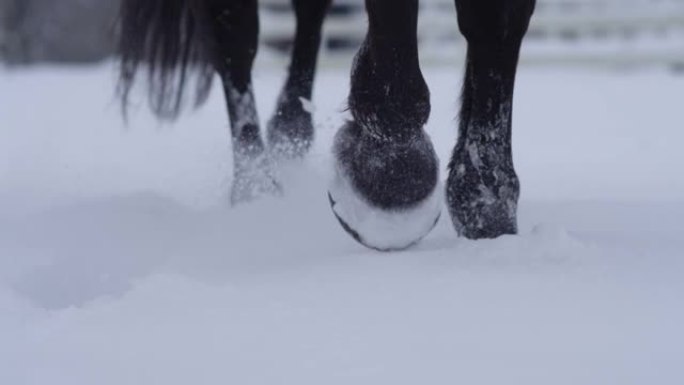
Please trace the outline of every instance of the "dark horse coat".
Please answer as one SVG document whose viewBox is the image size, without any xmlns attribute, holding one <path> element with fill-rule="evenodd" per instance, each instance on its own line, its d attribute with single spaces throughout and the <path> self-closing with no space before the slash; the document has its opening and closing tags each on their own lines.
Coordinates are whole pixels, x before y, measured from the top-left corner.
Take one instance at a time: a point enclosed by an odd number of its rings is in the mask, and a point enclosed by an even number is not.
<svg viewBox="0 0 684 385">
<path fill-rule="evenodd" d="M 196 84 L 195 103 L 200 104 L 207 96 L 213 74 L 218 73 L 225 93 L 233 143 L 235 171 L 231 200 L 236 203 L 281 190 L 270 169 L 277 159 L 304 156 L 315 136 L 311 116 L 300 100 L 311 99 L 323 21 L 331 0 L 292 0 L 297 22 L 289 74 L 272 117 L 267 124 L 266 143 L 262 138 L 250 75 L 258 44 L 259 23 L 257 0 L 124 0 L 122 8 L 121 75 L 124 104 L 142 63 L 148 70 L 150 106 L 162 118 L 176 118 L 184 102 L 186 84 Z M 353 118 L 339 130 L 333 147 L 337 175 L 329 190 L 331 207 L 345 230 L 364 245 L 383 250 L 401 249 L 412 245 L 428 233 L 439 218 L 442 192 L 438 184 L 439 164 L 431 142 L 423 128 L 430 115 L 430 94 L 419 67 L 417 35 L 418 0 L 365 0 L 369 30 L 353 65 L 348 103 Z M 512 162 L 511 135 L 513 90 L 521 43 L 535 7 L 535 0 L 455 0 L 460 29 L 469 44 L 460 116 L 459 138 L 450 161 L 446 190 L 446 202 L 456 231 L 467 238 L 490 238 L 517 232 L 516 218 L 519 184 Z"/>
</svg>

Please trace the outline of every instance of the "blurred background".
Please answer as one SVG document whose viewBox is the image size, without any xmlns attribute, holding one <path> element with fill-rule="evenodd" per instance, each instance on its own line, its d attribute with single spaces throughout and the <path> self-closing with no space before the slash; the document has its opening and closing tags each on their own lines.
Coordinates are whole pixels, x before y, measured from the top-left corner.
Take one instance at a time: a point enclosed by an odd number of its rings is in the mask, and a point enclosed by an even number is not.
<svg viewBox="0 0 684 385">
<path fill-rule="evenodd" d="M 549 65 L 553 64 L 617 66 L 661 65 L 680 70 L 684 67 L 684 0 L 539 0 L 536 14 L 531 27 L 522 61 L 526 64 Z M 20 66 L 41 63 L 93 63 L 109 59 L 116 51 L 116 20 L 119 0 L 0 0 L 0 59 L 9 66 Z M 453 0 L 422 0 L 419 36 L 422 48 L 423 63 L 450 63 L 465 53 L 458 47 L 463 44 L 457 29 Z M 365 16 L 362 0 L 336 0 L 326 24 L 322 61 L 324 65 L 339 63 L 341 58 L 347 58 L 354 53 L 365 32 Z M 293 18 L 288 0 L 261 0 L 262 61 L 286 61 L 294 24 Z"/>
<path fill-rule="evenodd" d="M 232 208 L 228 199 L 234 169 L 225 98 L 216 86 L 204 107 L 184 114 L 172 125 L 160 122 L 149 112 L 144 85 L 132 91 L 129 119 L 124 122 L 116 92 L 117 0 L 0 0 L 0 384 L 264 384 L 281 383 L 314 384 L 573 384 L 681 385 L 684 350 L 684 257 L 684 123 L 684 0 L 540 0 L 523 48 L 515 92 L 513 154 L 522 189 L 519 216 L 520 236 L 472 243 L 457 237 L 446 211 L 433 233 L 412 251 L 388 256 L 369 253 L 343 232 L 330 210 L 327 187 L 334 174 L 330 148 L 337 130 L 351 117 L 347 107 L 351 60 L 367 28 L 362 0 L 336 0 L 324 28 L 324 45 L 313 97 L 316 142 L 306 160 L 278 167 L 285 196 Z M 422 70 L 431 91 L 431 117 L 425 129 L 434 141 L 444 181 L 457 134 L 465 45 L 458 30 L 453 0 L 421 0 L 419 33 Z M 261 0 L 261 43 L 253 78 L 260 121 L 265 123 L 274 112 L 286 71 L 294 23 L 288 0 Z"/>
</svg>

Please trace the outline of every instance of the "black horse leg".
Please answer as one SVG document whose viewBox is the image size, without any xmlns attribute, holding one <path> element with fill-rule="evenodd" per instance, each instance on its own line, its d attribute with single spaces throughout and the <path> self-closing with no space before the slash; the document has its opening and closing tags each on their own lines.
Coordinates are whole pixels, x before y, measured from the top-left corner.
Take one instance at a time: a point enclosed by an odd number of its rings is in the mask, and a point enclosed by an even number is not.
<svg viewBox="0 0 684 385">
<path fill-rule="evenodd" d="M 447 191 L 447 201 L 454 225 L 460 234 L 470 239 L 492 238 L 517 232 L 517 206 L 520 188 L 518 179 L 513 166 L 511 138 L 513 93 L 520 47 L 535 6 L 535 0 L 456 0 L 460 29 L 468 43 L 466 70 L 463 90 L 459 137 L 450 163 Z"/>
<path fill-rule="evenodd" d="M 256 107 L 251 75 L 254 59 L 257 51 L 259 26 L 257 0 L 204 0 L 204 6 L 208 7 L 202 14 L 208 15 L 209 20 L 205 20 L 210 29 L 212 40 L 213 63 L 222 81 L 226 99 L 231 127 L 234 162 L 234 179 L 231 196 L 232 204 L 250 200 L 261 195 L 275 193 L 280 189 L 271 174 L 271 167 L 260 133 L 259 121 Z"/>
<path fill-rule="evenodd" d="M 302 156 L 307 152 L 314 138 L 314 131 L 311 111 L 307 104 L 311 99 L 319 49 L 321 42 L 321 31 L 324 18 L 332 0 L 292 0 L 297 22 L 296 32 L 289 71 L 287 79 L 279 98 L 276 110 L 268 125 L 268 140 L 273 151 L 279 156 L 290 158 Z"/>
<path fill-rule="evenodd" d="M 330 189 L 330 198 L 333 209 L 345 230 L 366 246 L 383 250 L 401 249 L 412 245 L 428 233 L 434 226 L 440 214 L 441 199 L 438 189 L 438 162 L 430 139 L 423 129 L 430 113 L 429 92 L 419 67 L 417 43 L 417 22 L 418 0 L 365 0 L 369 18 L 369 30 L 363 46 L 357 56 L 353 71 L 349 105 L 353 118 L 337 134 L 334 145 L 336 168 L 336 178 Z"/>
</svg>

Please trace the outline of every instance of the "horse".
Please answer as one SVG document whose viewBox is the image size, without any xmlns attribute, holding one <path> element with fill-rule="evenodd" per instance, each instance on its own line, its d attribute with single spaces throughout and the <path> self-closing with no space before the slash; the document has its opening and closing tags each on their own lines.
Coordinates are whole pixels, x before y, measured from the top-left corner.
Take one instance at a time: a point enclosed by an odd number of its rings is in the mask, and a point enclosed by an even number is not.
<svg viewBox="0 0 684 385">
<path fill-rule="evenodd" d="M 419 66 L 417 32 L 419 0 L 365 0 L 368 23 L 366 36 L 354 59 L 348 105 L 352 117 L 336 133 L 333 145 L 335 176 L 327 192 L 332 210 L 343 229 L 363 245 L 380 251 L 401 250 L 416 244 L 432 230 L 439 219 L 444 196 L 456 232 L 467 239 L 486 239 L 517 233 L 517 210 L 520 186 L 512 161 L 512 102 L 520 49 L 536 4 L 536 0 L 455 0 L 456 20 L 467 43 L 467 51 L 457 140 L 449 163 L 445 189 L 440 187 L 439 163 L 431 141 L 424 128 L 430 114 L 430 93 Z M 281 188 L 272 171 L 275 161 L 305 157 L 315 137 L 312 116 L 304 101 L 311 100 L 324 19 L 332 0 L 291 0 L 297 24 L 287 78 L 262 139 L 251 76 L 259 35 L 258 0 L 123 0 L 121 8 L 120 87 L 124 109 L 140 68 L 147 67 L 149 105 L 155 114 L 162 119 L 176 119 L 187 99 L 185 89 L 194 78 L 196 106 L 206 100 L 213 76 L 217 73 L 222 83 L 230 123 L 234 163 L 231 203 L 238 204 L 266 194 L 279 194 Z"/>
</svg>

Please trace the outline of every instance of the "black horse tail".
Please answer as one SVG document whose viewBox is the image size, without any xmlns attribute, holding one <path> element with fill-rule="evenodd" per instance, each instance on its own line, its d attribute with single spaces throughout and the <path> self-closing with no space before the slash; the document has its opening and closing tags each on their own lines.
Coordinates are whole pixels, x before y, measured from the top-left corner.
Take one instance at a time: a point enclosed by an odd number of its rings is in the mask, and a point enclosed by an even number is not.
<svg viewBox="0 0 684 385">
<path fill-rule="evenodd" d="M 136 80 L 136 75 L 142 66 L 147 68 L 148 99 L 150 108 L 160 119 L 173 120 L 177 118 L 184 106 L 187 85 L 192 80 L 196 80 L 195 107 L 200 106 L 208 97 L 214 72 L 207 50 L 201 23 L 203 9 L 201 0 L 123 0 L 121 7 L 121 30 L 119 46 L 121 62 L 119 88 L 124 116 L 127 112 L 129 96 Z"/>
</svg>

